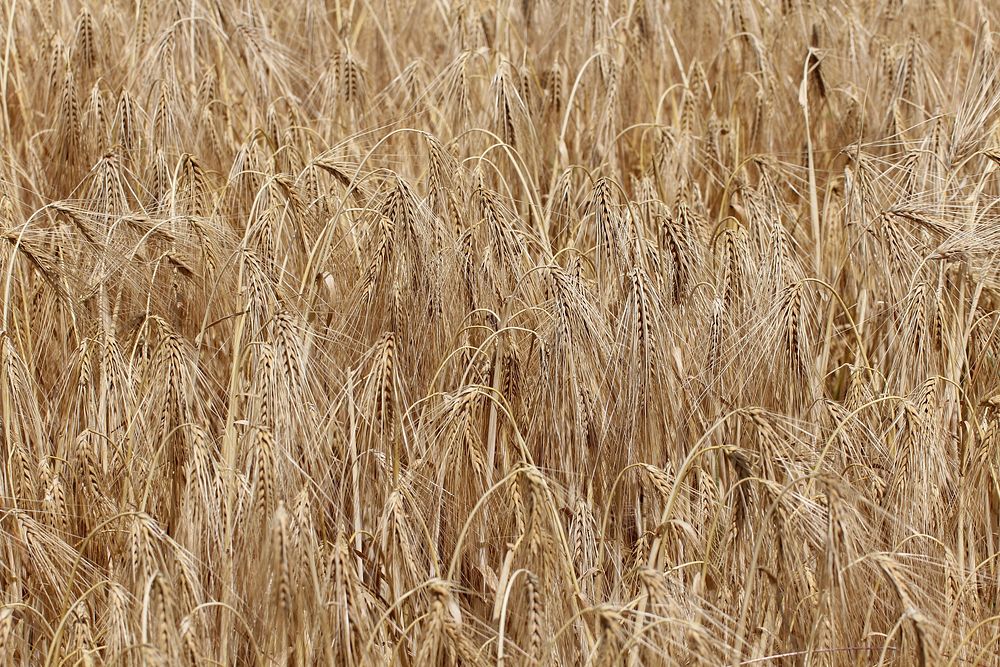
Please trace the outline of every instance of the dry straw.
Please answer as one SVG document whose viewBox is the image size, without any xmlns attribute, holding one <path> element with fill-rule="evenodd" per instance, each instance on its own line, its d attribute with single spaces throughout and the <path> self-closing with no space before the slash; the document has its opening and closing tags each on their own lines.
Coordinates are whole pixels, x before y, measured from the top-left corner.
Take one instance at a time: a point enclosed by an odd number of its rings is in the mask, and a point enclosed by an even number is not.
<svg viewBox="0 0 1000 667">
<path fill-rule="evenodd" d="M 985 2 L 738 0 L 698 3 L 639 0 L 245 1 L 9 0 L 0 4 L 0 657 L 2 665 L 934 665 L 995 664 L 1000 646 L 996 599 L 1000 521 L 1000 233 L 997 8 Z"/>
</svg>

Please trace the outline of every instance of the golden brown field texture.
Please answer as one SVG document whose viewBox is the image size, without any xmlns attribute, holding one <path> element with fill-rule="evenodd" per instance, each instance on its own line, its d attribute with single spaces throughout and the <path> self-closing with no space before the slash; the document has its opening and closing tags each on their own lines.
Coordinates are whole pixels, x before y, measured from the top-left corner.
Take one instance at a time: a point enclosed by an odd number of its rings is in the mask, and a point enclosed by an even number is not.
<svg viewBox="0 0 1000 667">
<path fill-rule="evenodd" d="M 1000 90 L 1000 4 L 976 0 L 0 0 L 0 665 L 57 667 L 101 665 L 826 666 L 1000 665 Z"/>
</svg>

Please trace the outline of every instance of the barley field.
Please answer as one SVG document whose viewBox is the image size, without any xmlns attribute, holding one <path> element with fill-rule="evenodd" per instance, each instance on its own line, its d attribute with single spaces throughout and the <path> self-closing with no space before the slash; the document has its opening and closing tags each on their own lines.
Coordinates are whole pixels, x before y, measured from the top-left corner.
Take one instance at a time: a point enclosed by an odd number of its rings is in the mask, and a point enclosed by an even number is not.
<svg viewBox="0 0 1000 667">
<path fill-rule="evenodd" d="M 981 0 L 0 0 L 0 662 L 4 665 L 422 665 L 945 666 L 1000 665 L 1000 33 L 1000 5 Z"/>
</svg>

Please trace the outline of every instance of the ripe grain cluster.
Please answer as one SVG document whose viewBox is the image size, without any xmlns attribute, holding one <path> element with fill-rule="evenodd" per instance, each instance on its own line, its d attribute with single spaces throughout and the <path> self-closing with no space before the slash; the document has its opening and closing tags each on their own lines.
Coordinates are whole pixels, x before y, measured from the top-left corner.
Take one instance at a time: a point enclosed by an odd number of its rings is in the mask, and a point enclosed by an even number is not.
<svg viewBox="0 0 1000 667">
<path fill-rule="evenodd" d="M 980 0 L 6 0 L 0 1 L 0 663 L 7 665 L 956 665 L 997 665 L 1000 636 L 1000 51 L 997 4 Z"/>
</svg>

